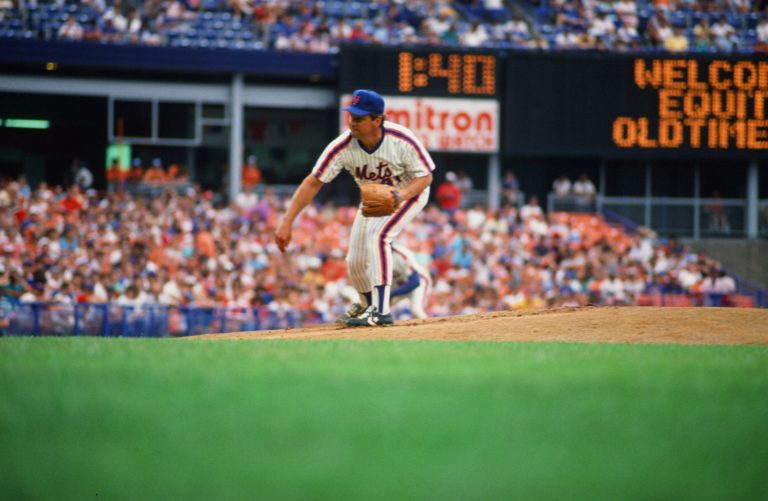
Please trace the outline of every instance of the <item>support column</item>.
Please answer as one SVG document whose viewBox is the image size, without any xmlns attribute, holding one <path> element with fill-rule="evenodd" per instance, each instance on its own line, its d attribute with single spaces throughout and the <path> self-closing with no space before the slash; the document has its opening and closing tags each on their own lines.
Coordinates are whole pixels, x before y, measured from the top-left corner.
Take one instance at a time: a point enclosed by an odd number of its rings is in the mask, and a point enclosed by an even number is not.
<svg viewBox="0 0 768 501">
<path fill-rule="evenodd" d="M 605 160 L 601 160 L 599 166 L 599 185 L 598 192 L 596 195 L 596 211 L 599 215 L 603 213 L 603 198 L 606 194 L 607 188 L 606 189 L 607 179 L 607 171 L 606 164 Z"/>
<path fill-rule="evenodd" d="M 189 179 L 190 183 L 194 183 L 196 179 L 195 153 L 195 149 L 191 146 L 186 148 L 186 154 L 187 158 L 186 163 L 188 179 Z"/>
<path fill-rule="evenodd" d="M 230 202 L 234 200 L 237 194 L 241 191 L 243 152 L 243 96 L 244 80 L 242 72 L 233 75 L 231 84 L 229 105 L 230 111 L 229 171 L 228 197 Z"/>
<path fill-rule="evenodd" d="M 746 228 L 747 238 L 753 239 L 757 238 L 759 229 L 759 178 L 758 165 L 756 160 L 751 160 L 748 168 L 747 181 Z"/>
<path fill-rule="evenodd" d="M 488 198 L 489 196 L 488 204 L 491 209 L 496 210 L 499 208 L 500 203 L 500 180 L 501 176 L 500 171 L 500 162 L 498 154 L 493 154 L 489 156 L 488 169 Z"/>
<path fill-rule="evenodd" d="M 652 213 L 651 209 L 652 201 L 652 171 L 650 162 L 646 161 L 645 166 L 646 173 L 645 180 L 645 198 L 646 198 L 644 210 L 644 225 L 648 228 L 652 228 Z"/>
<path fill-rule="evenodd" d="M 694 226 L 693 231 L 693 236 L 694 240 L 699 240 L 701 236 L 701 173 L 700 162 L 696 160 L 694 175 L 694 191 L 693 222 Z"/>
</svg>

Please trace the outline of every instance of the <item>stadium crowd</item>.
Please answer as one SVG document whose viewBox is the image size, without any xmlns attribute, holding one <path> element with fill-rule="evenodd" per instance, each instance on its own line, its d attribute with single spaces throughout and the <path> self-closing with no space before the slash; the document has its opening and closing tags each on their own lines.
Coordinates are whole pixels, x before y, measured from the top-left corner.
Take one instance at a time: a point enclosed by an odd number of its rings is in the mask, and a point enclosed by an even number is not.
<svg viewBox="0 0 768 501">
<path fill-rule="evenodd" d="M 501 0 L 371 0 L 367 1 L 345 0 L 89 0 L 76 1 L 0 0 L 0 37 L 30 38 L 96 42 L 260 50 L 269 49 L 325 53 L 334 52 L 344 43 L 389 45 L 410 44 L 555 50 L 642 50 L 718 52 L 739 52 L 768 51 L 768 9 L 765 0 L 553 0 L 508 2 Z"/>
<path fill-rule="evenodd" d="M 4 312 L 24 302 L 83 303 L 109 303 L 121 305 L 160 304 L 174 306 L 251 308 L 264 307 L 276 313 L 298 312 L 305 321 L 332 321 L 358 296 L 347 281 L 344 251 L 356 207 L 310 206 L 298 220 L 291 251 L 283 256 L 272 241 L 273 226 L 288 200 L 276 196 L 268 186 L 260 197 L 254 191 L 242 194 L 230 205 L 217 204 L 215 195 L 192 186 L 182 194 L 168 189 L 159 196 L 131 195 L 121 191 L 107 193 L 41 184 L 34 189 L 22 178 L 0 180 L 0 303 Z M 681 294 L 691 297 L 712 293 L 729 294 L 736 290 L 734 280 L 721 271 L 719 263 L 693 252 L 673 239 L 663 244 L 648 230 L 632 236 L 592 214 L 544 213 L 534 200 L 518 208 L 512 204 L 495 211 L 479 205 L 448 212 L 433 204 L 399 238 L 432 273 L 434 286 L 429 299 L 429 314 L 439 316 L 497 310 L 601 304 L 637 304 L 645 294 Z"/>
</svg>

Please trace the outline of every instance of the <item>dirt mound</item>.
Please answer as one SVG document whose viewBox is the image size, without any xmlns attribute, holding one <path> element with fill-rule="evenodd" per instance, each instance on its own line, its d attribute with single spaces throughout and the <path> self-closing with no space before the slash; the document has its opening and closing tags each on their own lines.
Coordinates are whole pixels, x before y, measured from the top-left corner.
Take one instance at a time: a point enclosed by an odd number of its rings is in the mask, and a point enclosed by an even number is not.
<svg viewBox="0 0 768 501">
<path fill-rule="evenodd" d="M 507 311 L 399 322 L 394 327 L 360 328 L 350 329 L 331 324 L 295 329 L 200 335 L 189 339 L 241 339 L 255 340 L 278 339 L 368 339 L 513 342 L 518 341 L 631 343 L 768 345 L 768 309 L 708 308 L 595 307 L 562 309 L 519 312 Z"/>
</svg>

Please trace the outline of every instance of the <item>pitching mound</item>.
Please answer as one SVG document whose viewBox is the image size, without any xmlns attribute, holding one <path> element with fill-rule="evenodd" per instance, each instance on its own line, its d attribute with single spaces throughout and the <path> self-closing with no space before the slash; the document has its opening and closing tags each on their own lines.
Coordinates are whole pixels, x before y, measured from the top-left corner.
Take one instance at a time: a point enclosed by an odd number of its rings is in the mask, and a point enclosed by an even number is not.
<svg viewBox="0 0 768 501">
<path fill-rule="evenodd" d="M 768 309 L 708 308 L 595 307 L 519 312 L 499 312 L 399 322 L 394 327 L 360 328 L 350 329 L 331 324 L 296 329 L 201 335 L 186 339 L 246 340 L 293 339 L 366 339 L 515 342 L 519 341 L 629 343 L 768 345 Z"/>
</svg>

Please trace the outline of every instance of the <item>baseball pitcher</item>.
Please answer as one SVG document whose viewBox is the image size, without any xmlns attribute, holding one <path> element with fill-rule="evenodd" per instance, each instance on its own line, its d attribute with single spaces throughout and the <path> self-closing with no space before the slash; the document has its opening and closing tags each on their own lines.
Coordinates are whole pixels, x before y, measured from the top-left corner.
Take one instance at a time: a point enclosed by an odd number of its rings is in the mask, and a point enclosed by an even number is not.
<svg viewBox="0 0 768 501">
<path fill-rule="evenodd" d="M 392 241 L 426 205 L 433 177 L 434 163 L 421 141 L 406 127 L 385 120 L 385 100 L 373 90 L 357 90 L 353 93 L 351 105 L 344 108 L 349 114 L 349 129 L 329 144 L 320 156 L 311 172 L 300 184 L 275 231 L 275 240 L 282 253 L 286 250 L 291 238 L 293 222 L 298 215 L 314 198 L 324 184 L 333 180 L 343 169 L 350 173 L 360 187 L 371 184 L 384 185 L 387 189 L 363 190 L 361 204 L 351 229 L 350 246 L 346 260 L 349 277 L 359 294 L 360 302 L 352 305 L 348 311 L 347 326 L 386 326 L 394 323 L 390 310 L 390 299 L 393 276 Z"/>
</svg>

